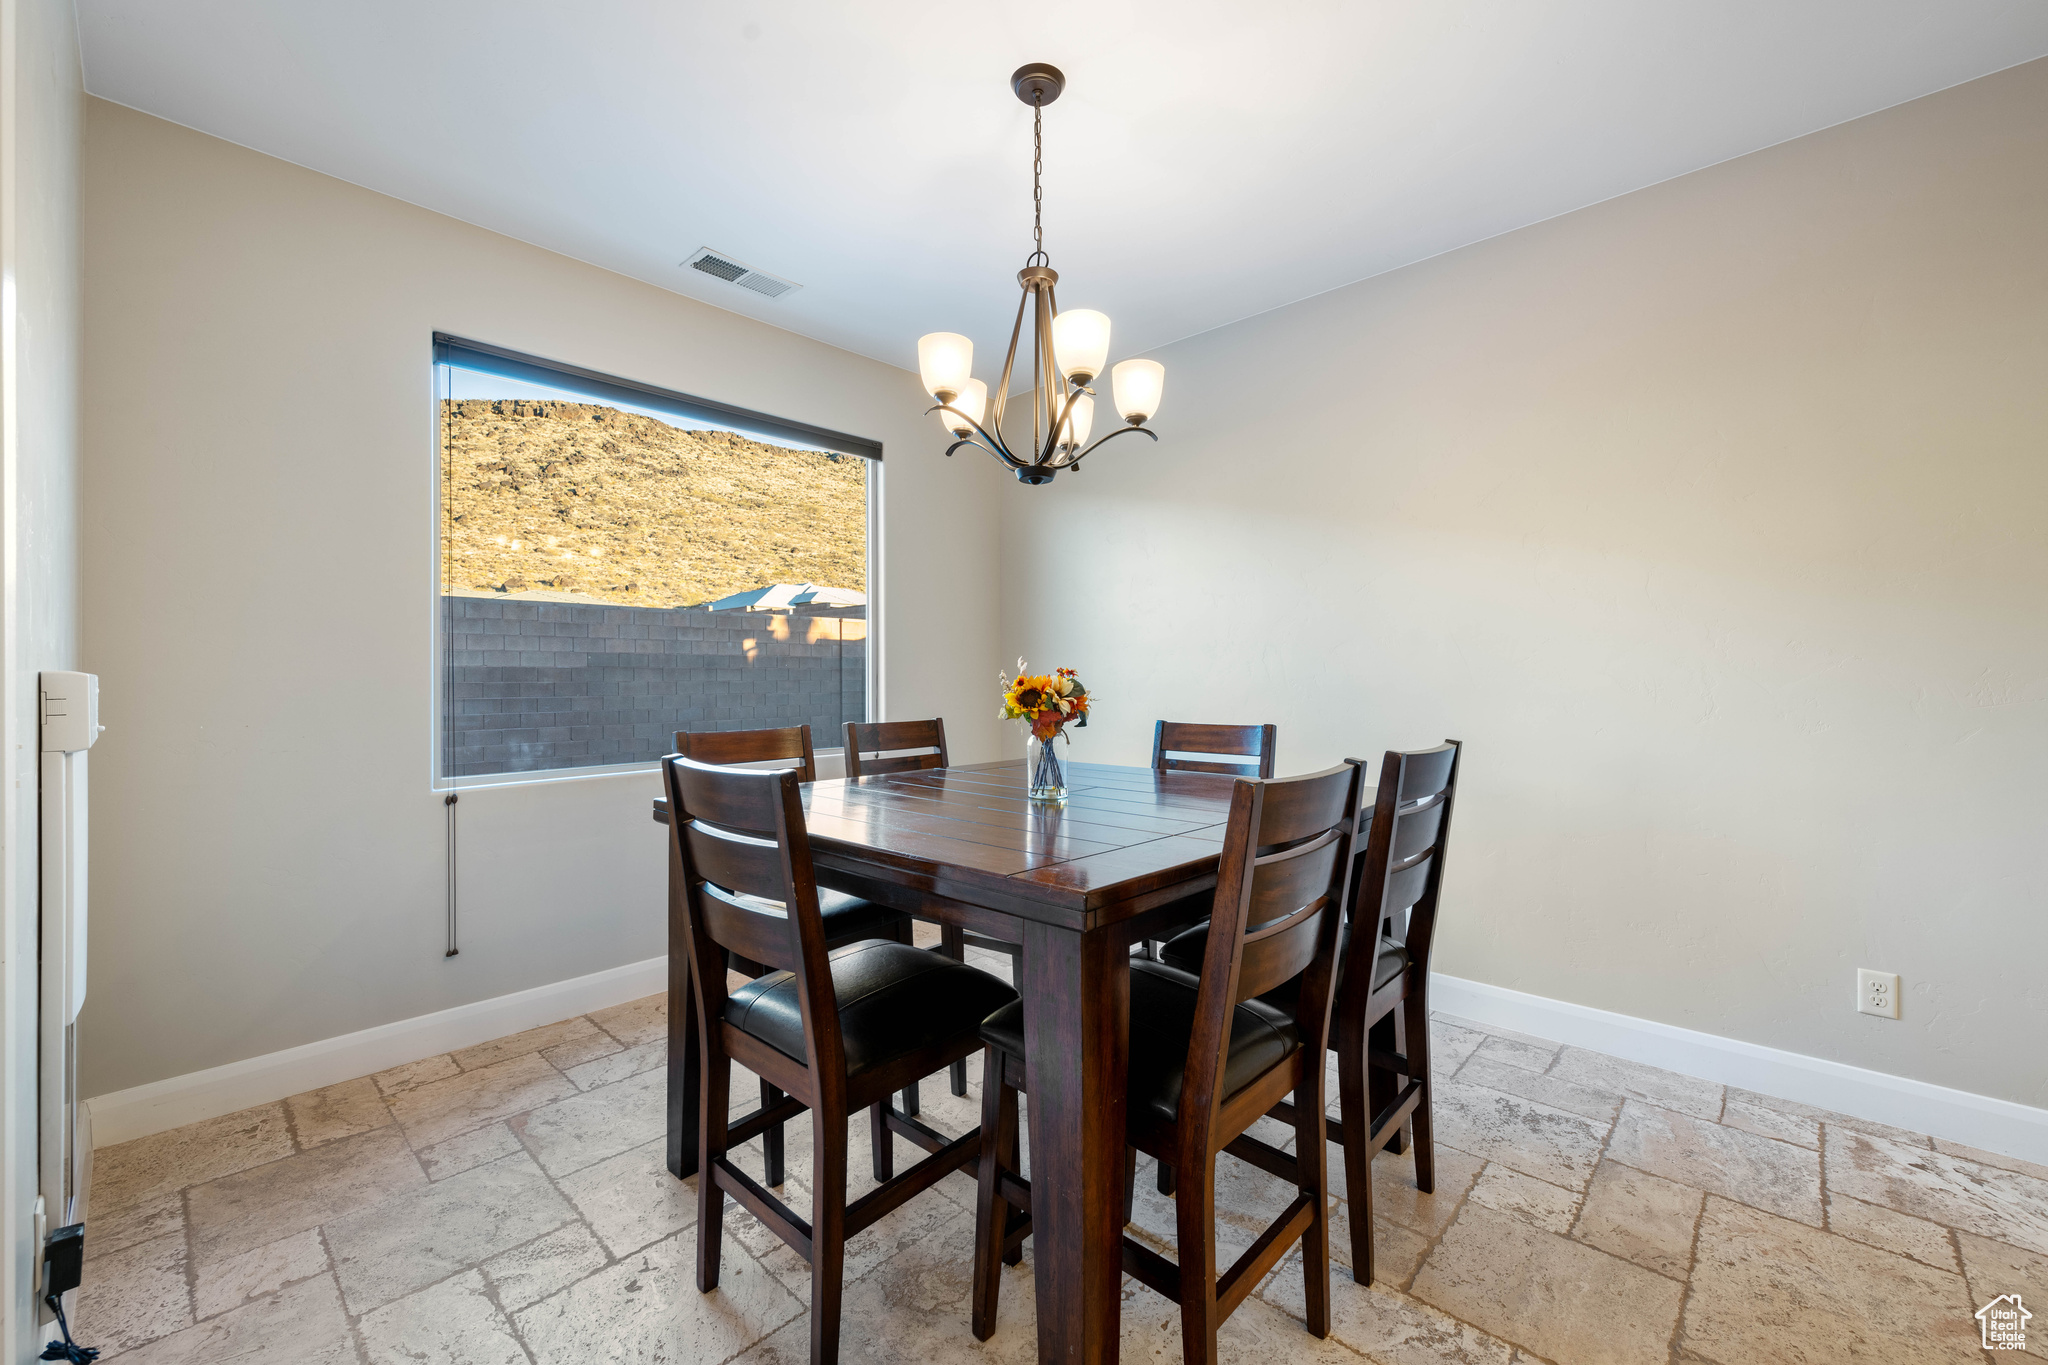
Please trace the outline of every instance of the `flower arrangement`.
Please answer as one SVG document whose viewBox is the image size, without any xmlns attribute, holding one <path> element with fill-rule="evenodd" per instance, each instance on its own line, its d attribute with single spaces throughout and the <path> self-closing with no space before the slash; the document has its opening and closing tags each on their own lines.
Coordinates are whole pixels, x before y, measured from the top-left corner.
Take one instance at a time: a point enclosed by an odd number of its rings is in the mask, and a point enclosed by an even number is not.
<svg viewBox="0 0 2048 1365">
<path fill-rule="evenodd" d="M 1085 727 L 1090 704 L 1089 694 L 1073 669 L 1060 668 L 1047 675 L 1028 675 L 1024 659 L 1019 658 L 1015 678 L 999 672 L 999 679 L 1003 688 L 1000 718 L 1027 721 L 1033 737 L 1044 743 L 1059 735 L 1069 722 Z"/>
<path fill-rule="evenodd" d="M 1054 741 L 1064 734 L 1067 724 L 1085 727 L 1092 699 L 1073 669 L 1061 668 L 1050 674 L 1028 674 L 1024 660 L 1019 658 L 1015 678 L 999 673 L 1002 690 L 1000 718 L 1025 721 L 1029 732 L 1026 763 L 1029 795 L 1034 802 L 1063 804 L 1068 792 Z"/>
</svg>

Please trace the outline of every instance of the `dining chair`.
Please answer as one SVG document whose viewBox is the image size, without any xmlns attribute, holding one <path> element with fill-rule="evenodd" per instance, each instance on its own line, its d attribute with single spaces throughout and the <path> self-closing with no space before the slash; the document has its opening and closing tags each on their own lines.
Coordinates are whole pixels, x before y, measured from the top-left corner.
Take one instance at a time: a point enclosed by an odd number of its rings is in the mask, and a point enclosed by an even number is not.
<svg viewBox="0 0 2048 1365">
<path fill-rule="evenodd" d="M 847 778 L 948 767 L 948 754 L 942 717 L 928 720 L 889 722 L 845 722 L 845 761 Z"/>
<path fill-rule="evenodd" d="M 950 765 L 942 717 L 928 720 L 845 724 L 845 761 L 847 778 L 944 768 Z M 941 923 L 940 953 L 957 961 L 964 961 L 966 948 L 971 946 L 1005 955 L 1011 960 L 1013 980 L 1020 979 L 1021 946 L 976 934 Z M 967 1072 L 964 1060 L 951 1067 L 949 1089 L 956 1098 L 967 1094 Z"/>
<path fill-rule="evenodd" d="M 1268 779 L 1274 775 L 1278 729 L 1273 725 L 1233 726 L 1160 720 L 1156 722 L 1151 765 L 1155 770 L 1202 772 Z"/>
<path fill-rule="evenodd" d="M 678 731 L 674 733 L 675 753 L 698 762 L 721 766 L 752 765 L 791 760 L 802 783 L 818 780 L 809 724 L 789 727 L 735 731 Z M 820 886 L 818 896 L 827 950 L 866 939 L 881 938 L 912 945 L 914 939 L 909 914 L 847 893 Z M 767 1184 L 772 1187 L 784 1183 L 783 1133 L 779 1126 L 764 1135 L 764 1150 Z M 735 953 L 728 953 L 726 967 L 750 979 L 764 975 L 773 969 Z M 915 1081 L 903 1092 L 903 1109 L 910 1115 L 920 1112 Z M 781 1098 L 765 1078 L 762 1082 L 762 1103 L 765 1108 Z"/>
<path fill-rule="evenodd" d="M 950 1139 L 890 1106 L 889 1099 L 904 1084 L 981 1048 L 977 1026 L 987 1014 L 1017 1000 L 1014 989 L 988 973 L 901 943 L 870 939 L 828 951 L 796 770 L 750 772 L 674 756 L 664 762 L 672 838 L 687 887 L 675 930 L 694 979 L 701 1067 L 696 1280 L 707 1295 L 720 1284 L 724 1198 L 729 1194 L 811 1265 L 811 1362 L 837 1361 L 846 1241 L 979 1155 L 981 1129 Z M 810 1219 L 802 1218 L 732 1161 L 731 1150 L 809 1109 L 813 1127 Z M 868 1108 L 876 1189 L 847 1200 L 849 1114 Z M 778 1088 L 785 1097 L 736 1120 L 729 1113 L 730 1070 L 735 1060 Z M 776 969 L 729 992 L 722 966 L 728 950 Z M 892 1168 L 894 1135 L 930 1154 L 898 1175 Z"/>
<path fill-rule="evenodd" d="M 1333 1023 L 1332 1047 L 1337 1051 L 1341 1120 L 1329 1125 L 1330 1138 L 1341 1143 L 1352 1214 L 1353 1275 L 1360 1285 L 1373 1282 L 1371 1160 L 1379 1149 L 1397 1144 L 1404 1125 L 1410 1125 L 1417 1190 L 1433 1192 L 1433 1088 L 1429 1065 L 1429 967 L 1463 742 L 1450 739 L 1433 749 L 1384 754 L 1376 798 L 1370 811 L 1361 811 L 1359 841 L 1365 849 L 1346 923 L 1352 928 Z"/>
<path fill-rule="evenodd" d="M 1185 1361 L 1216 1365 L 1218 1327 L 1298 1240 L 1302 1245 L 1307 1325 L 1314 1336 L 1327 1337 L 1330 1323 L 1324 1075 L 1337 947 L 1362 784 L 1360 768 L 1346 764 L 1301 778 L 1236 780 L 1219 867 L 1213 932 L 1200 976 L 1142 958 L 1130 962 L 1126 1209 L 1135 1150 L 1174 1162 L 1183 1173 L 1176 1196 L 1177 1264 L 1129 1237 L 1123 1239 L 1124 1271 L 1181 1306 Z M 991 1015 L 982 1028 L 985 1053 L 972 1330 L 985 1341 L 995 1329 L 1002 1263 L 1017 1259 L 1038 1193 L 1018 1172 L 1017 1096 L 1027 1077 L 1022 1005 L 1013 1003 Z M 1295 1185 L 1298 1196 L 1227 1270 L 1216 1273 L 1215 1225 L 1216 1157 L 1223 1152 Z M 1296 1156 L 1251 1137 L 1246 1130 L 1291 1094 Z M 1297 978 L 1302 985 L 1286 1010 L 1260 998 L 1277 985 Z"/>
<path fill-rule="evenodd" d="M 1155 723 L 1151 768 L 1160 771 L 1188 771 L 1270 779 L 1275 771 L 1277 744 L 1276 725 L 1234 726 L 1160 720 Z M 1210 894 L 1205 892 L 1173 908 L 1187 912 L 1180 917 L 1169 915 L 1167 923 L 1208 917 Z M 1141 948 L 1145 957 L 1160 960 L 1163 941 L 1147 938 Z M 1231 758 L 1249 759 L 1253 762 L 1217 761 Z M 1162 1184 L 1161 1193 L 1171 1192 Z"/>
<path fill-rule="evenodd" d="M 678 731 L 674 736 L 676 753 L 700 763 L 719 766 L 755 765 L 792 759 L 800 783 L 816 782 L 817 774 L 809 724 L 790 727 L 737 731 L 702 732 Z M 828 949 L 865 938 L 887 938 L 911 944 L 910 917 L 906 912 L 821 886 L 819 900 Z M 757 977 L 769 969 L 735 955 L 730 965 L 744 976 Z"/>
<path fill-rule="evenodd" d="M 749 730 L 705 731 L 678 730 L 674 733 L 675 752 L 699 762 L 723 766 L 760 764 L 781 760 L 794 760 L 801 783 L 817 781 L 816 764 L 810 725 Z"/>
<path fill-rule="evenodd" d="M 1417 1190 L 1433 1191 L 1432 1084 L 1428 1064 L 1429 964 L 1463 742 L 1449 740 L 1430 750 L 1386 752 L 1373 806 L 1361 810 L 1354 845 L 1359 850 L 1344 927 L 1330 1045 L 1337 1052 L 1341 1118 L 1328 1124 L 1329 1140 L 1341 1143 L 1350 1200 L 1353 1277 L 1363 1285 L 1373 1281 L 1371 1159 L 1383 1146 L 1399 1153 L 1403 1125 L 1411 1126 Z M 1168 963 L 1199 961 L 1205 948 L 1206 927 L 1197 927 L 1168 942 L 1164 955 Z M 1264 997 L 1282 1008 L 1301 983 L 1286 983 Z M 1271 1113 L 1280 1121 L 1293 1121 L 1290 1107 L 1281 1103 Z M 1363 773 L 1364 761 L 1347 759 Z"/>
</svg>

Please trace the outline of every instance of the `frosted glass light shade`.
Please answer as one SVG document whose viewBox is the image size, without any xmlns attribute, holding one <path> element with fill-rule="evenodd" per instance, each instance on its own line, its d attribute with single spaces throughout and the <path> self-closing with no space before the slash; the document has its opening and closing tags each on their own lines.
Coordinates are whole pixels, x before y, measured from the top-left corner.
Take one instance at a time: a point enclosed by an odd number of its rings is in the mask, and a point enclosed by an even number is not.
<svg viewBox="0 0 2048 1365">
<path fill-rule="evenodd" d="M 1131 424 L 1141 424 L 1157 413 L 1163 389 L 1164 366 L 1154 360 L 1132 359 L 1119 363 L 1112 372 L 1113 393 L 1118 411 Z"/>
<path fill-rule="evenodd" d="M 1084 309 L 1068 309 L 1057 314 L 1053 322 L 1053 340 L 1055 355 L 1059 365 L 1068 375 L 1085 383 L 1101 373 L 1105 365 L 1110 342 L 1111 319 L 1099 311 Z"/>
<path fill-rule="evenodd" d="M 1086 446 L 1092 426 L 1094 400 L 1083 393 L 1075 399 L 1057 444 L 1078 450 Z"/>
<path fill-rule="evenodd" d="M 939 415 L 945 427 L 957 437 L 968 437 L 974 428 L 958 414 L 963 413 L 976 424 L 983 422 L 987 397 L 987 384 L 977 379 L 969 379 L 950 405 L 959 412 L 941 412 Z"/>
<path fill-rule="evenodd" d="M 925 334 L 919 339 L 918 350 L 921 377 L 929 393 L 944 402 L 962 393 L 972 373 L 972 341 L 964 335 L 944 332 Z"/>
</svg>

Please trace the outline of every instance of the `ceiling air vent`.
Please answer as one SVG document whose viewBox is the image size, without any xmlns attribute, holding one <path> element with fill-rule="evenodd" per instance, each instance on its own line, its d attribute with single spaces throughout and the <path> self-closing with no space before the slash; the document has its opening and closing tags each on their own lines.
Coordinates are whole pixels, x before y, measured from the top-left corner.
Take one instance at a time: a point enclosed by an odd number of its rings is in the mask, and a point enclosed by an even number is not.
<svg viewBox="0 0 2048 1365">
<path fill-rule="evenodd" d="M 702 248 L 681 264 L 688 267 L 749 290 L 770 299 L 779 298 L 802 287 L 795 283 L 754 269 L 710 248 Z"/>
</svg>

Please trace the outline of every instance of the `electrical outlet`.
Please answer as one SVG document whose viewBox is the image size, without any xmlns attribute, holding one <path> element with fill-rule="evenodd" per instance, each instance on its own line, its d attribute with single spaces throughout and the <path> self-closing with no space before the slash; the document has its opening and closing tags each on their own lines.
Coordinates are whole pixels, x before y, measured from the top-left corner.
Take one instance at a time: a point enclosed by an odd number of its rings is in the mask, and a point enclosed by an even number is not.
<svg viewBox="0 0 2048 1365">
<path fill-rule="evenodd" d="M 1859 1012 L 1894 1019 L 1900 1018 L 1900 977 L 1896 974 L 1885 973 L 1861 968 L 1858 973 L 1856 1007 Z"/>
</svg>

